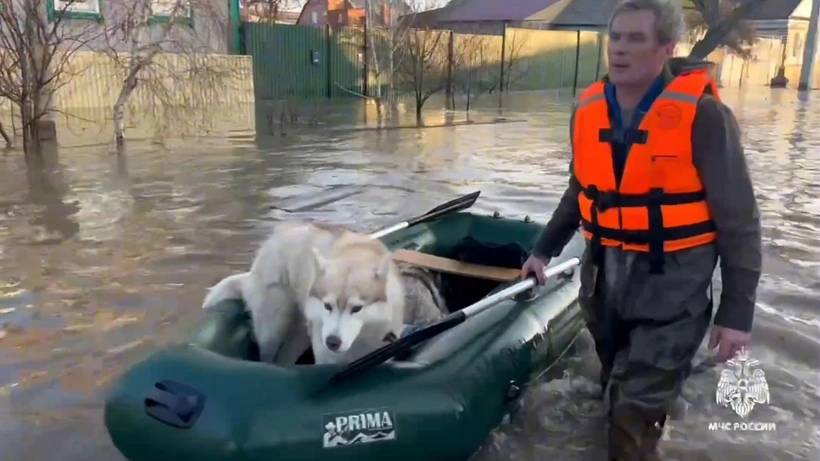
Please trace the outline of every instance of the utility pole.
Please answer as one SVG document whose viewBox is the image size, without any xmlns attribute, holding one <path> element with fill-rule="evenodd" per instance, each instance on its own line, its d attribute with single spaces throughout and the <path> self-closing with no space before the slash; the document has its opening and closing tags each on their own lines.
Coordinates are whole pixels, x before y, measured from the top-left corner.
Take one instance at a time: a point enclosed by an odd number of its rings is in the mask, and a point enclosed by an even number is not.
<svg viewBox="0 0 820 461">
<path fill-rule="evenodd" d="M 820 18 L 820 0 L 812 0 L 812 6 L 811 15 L 809 23 L 809 29 L 806 38 L 806 42 L 804 48 L 803 59 L 799 84 L 798 90 L 802 91 L 811 89 L 812 79 L 814 68 L 817 43 L 818 21 Z"/>
</svg>

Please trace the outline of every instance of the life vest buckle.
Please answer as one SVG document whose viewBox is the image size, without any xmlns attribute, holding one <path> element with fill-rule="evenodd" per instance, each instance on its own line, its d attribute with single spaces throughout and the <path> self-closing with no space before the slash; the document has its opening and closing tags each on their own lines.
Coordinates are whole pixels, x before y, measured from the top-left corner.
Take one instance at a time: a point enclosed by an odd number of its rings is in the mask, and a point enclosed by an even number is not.
<svg viewBox="0 0 820 461">
<path fill-rule="evenodd" d="M 611 208 L 618 206 L 619 200 L 619 194 L 614 191 L 601 192 L 595 185 L 591 185 L 583 189 L 585 196 L 593 202 L 593 206 L 599 211 L 604 212 Z"/>
</svg>

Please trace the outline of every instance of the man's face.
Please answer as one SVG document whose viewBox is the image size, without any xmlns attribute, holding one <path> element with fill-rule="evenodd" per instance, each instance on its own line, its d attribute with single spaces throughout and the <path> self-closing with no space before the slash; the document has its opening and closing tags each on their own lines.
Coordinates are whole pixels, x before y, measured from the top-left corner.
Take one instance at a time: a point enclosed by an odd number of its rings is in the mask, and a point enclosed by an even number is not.
<svg viewBox="0 0 820 461">
<path fill-rule="evenodd" d="M 612 22 L 608 46 L 609 74 L 610 79 L 613 84 L 630 86 L 648 84 L 660 74 L 666 59 L 673 56 L 675 44 L 662 45 L 658 43 L 655 31 L 655 17 L 653 12 L 645 10 L 621 12 Z"/>
</svg>

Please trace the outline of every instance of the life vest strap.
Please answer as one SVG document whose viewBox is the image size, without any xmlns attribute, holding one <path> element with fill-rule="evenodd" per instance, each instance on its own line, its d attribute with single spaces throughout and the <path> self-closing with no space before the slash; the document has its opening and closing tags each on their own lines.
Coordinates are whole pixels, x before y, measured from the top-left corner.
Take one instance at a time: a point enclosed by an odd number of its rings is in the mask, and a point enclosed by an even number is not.
<svg viewBox="0 0 820 461">
<path fill-rule="evenodd" d="M 648 207 L 652 202 L 651 194 L 624 194 L 614 191 L 609 191 L 603 192 L 599 190 L 594 185 L 583 189 L 584 195 L 592 201 L 599 211 L 604 211 L 616 207 Z M 701 202 L 705 199 L 705 191 L 701 190 L 696 192 L 686 193 L 663 193 L 660 199 L 659 205 L 678 205 Z"/>
<path fill-rule="evenodd" d="M 663 188 L 652 188 L 649 194 L 648 219 L 649 218 L 649 252 L 650 274 L 663 274 L 664 256 L 663 215 L 661 206 L 665 195 Z"/>
<path fill-rule="evenodd" d="M 624 134 L 624 139 L 620 140 L 616 135 L 614 130 L 605 128 L 601 128 L 599 131 L 599 142 L 608 143 L 612 144 L 618 142 L 622 142 L 626 144 L 647 144 L 649 134 L 647 130 L 636 129 L 627 129 Z"/>
<path fill-rule="evenodd" d="M 587 231 L 600 238 L 604 238 L 619 241 L 627 244 L 644 245 L 651 243 L 651 231 L 647 230 L 625 230 L 602 227 L 586 220 L 582 218 L 581 223 L 582 227 Z M 663 241 L 670 241 L 693 237 L 707 233 L 714 232 L 716 228 L 713 221 L 710 220 L 691 225 L 665 228 L 658 233 Z"/>
</svg>

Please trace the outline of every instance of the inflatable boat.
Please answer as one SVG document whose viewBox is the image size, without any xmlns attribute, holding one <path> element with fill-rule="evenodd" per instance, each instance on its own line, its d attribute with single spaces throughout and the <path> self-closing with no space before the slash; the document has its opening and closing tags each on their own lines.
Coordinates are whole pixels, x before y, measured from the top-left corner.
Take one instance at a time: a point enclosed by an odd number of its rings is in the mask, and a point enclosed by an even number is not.
<svg viewBox="0 0 820 461">
<path fill-rule="evenodd" d="M 188 338 L 156 353 L 127 370 L 107 396 L 104 421 L 114 444 L 131 461 L 266 461 L 467 460 L 514 408 L 526 386 L 541 376 L 569 349 L 583 325 L 577 301 L 580 281 L 577 266 L 584 245 L 578 234 L 550 264 L 554 271 L 542 287 L 515 277 L 542 227 L 526 220 L 459 212 L 438 213 L 435 218 L 402 225 L 374 234 L 405 259 L 438 271 L 442 292 L 453 315 L 398 340 L 406 347 L 384 349 L 348 366 L 305 363 L 285 367 L 259 362 L 248 315 L 241 301 L 227 301 L 206 313 L 203 321 Z"/>
</svg>

